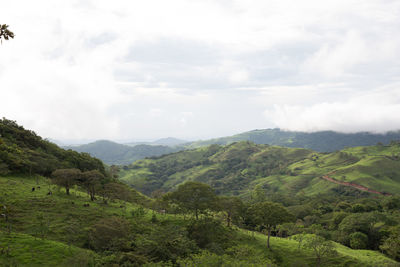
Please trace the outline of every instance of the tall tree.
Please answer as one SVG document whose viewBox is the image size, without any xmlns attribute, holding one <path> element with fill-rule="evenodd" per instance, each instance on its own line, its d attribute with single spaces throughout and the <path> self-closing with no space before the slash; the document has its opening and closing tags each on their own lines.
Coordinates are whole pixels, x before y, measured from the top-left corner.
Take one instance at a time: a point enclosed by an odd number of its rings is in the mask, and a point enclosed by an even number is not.
<svg viewBox="0 0 400 267">
<path fill-rule="evenodd" d="M 78 181 L 80 178 L 82 174 L 80 170 L 78 169 L 56 169 L 52 174 L 53 179 L 53 183 L 57 184 L 57 185 L 65 187 L 66 191 L 66 194 L 69 195 L 70 193 L 69 191 L 72 186 L 78 183 Z"/>
<path fill-rule="evenodd" d="M 169 195 L 171 201 L 176 203 L 183 208 L 189 211 L 194 213 L 197 221 L 199 213 L 203 212 L 208 209 L 216 209 L 216 196 L 214 190 L 208 185 L 203 183 L 195 182 L 190 181 L 180 185 L 176 191 Z"/>
<path fill-rule="evenodd" d="M 266 202 L 255 203 L 248 208 L 248 213 L 252 222 L 262 227 L 264 227 L 267 231 L 268 238 L 267 239 L 267 247 L 270 248 L 270 238 L 271 232 L 277 225 L 294 220 L 294 216 L 288 212 L 286 208 L 285 208 L 280 204 L 266 201 Z"/>
<path fill-rule="evenodd" d="M 233 220 L 236 220 L 241 217 L 241 216 L 244 212 L 244 204 L 239 197 L 230 197 L 224 196 L 219 198 L 218 199 L 218 203 L 221 208 L 221 210 L 225 212 L 226 216 L 226 218 L 227 226 L 230 227 Z"/>
<path fill-rule="evenodd" d="M 1 44 L 3 39 L 8 40 L 10 39 L 8 38 L 14 38 L 14 33 L 9 30 L 8 29 L 9 25 L 4 24 L 0 24 L 0 43 L 1 41 Z"/>
<path fill-rule="evenodd" d="M 98 188 L 105 179 L 104 175 L 102 173 L 97 170 L 93 170 L 91 171 L 87 171 L 82 173 L 81 183 L 84 188 L 86 189 L 90 197 L 91 201 L 94 201 L 96 192 Z"/>
</svg>

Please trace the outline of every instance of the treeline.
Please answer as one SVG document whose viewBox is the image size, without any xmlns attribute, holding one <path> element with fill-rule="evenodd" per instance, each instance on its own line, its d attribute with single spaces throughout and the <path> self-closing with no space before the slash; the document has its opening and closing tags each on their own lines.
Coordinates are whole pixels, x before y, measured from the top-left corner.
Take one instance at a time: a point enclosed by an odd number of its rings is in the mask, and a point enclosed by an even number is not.
<svg viewBox="0 0 400 267">
<path fill-rule="evenodd" d="M 0 174 L 14 173 L 27 174 L 36 174 L 48 176 L 56 169 L 71 168 L 75 168 L 84 171 L 97 170 L 105 175 L 105 169 L 102 162 L 86 153 L 80 153 L 70 150 L 65 150 L 60 148 L 56 145 L 48 141 L 43 139 L 34 132 L 30 130 L 25 129 L 14 121 L 4 118 L 0 120 Z"/>
</svg>

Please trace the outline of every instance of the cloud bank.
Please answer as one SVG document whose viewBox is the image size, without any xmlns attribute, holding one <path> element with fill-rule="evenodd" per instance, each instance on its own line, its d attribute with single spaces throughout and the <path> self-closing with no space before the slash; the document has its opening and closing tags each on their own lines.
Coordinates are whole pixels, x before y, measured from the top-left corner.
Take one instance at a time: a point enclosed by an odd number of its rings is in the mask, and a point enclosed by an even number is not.
<svg viewBox="0 0 400 267">
<path fill-rule="evenodd" d="M 348 132 L 361 131 L 381 132 L 400 129 L 400 124 L 396 118 L 399 113 L 400 57 L 400 1 L 346 0 L 267 1 L 255 0 L 185 1 L 181 0 L 119 1 L 112 2 L 103 0 L 59 1 L 41 0 L 36 2 L 22 0 L 4 2 L 0 11 L 1 23 L 8 23 L 17 37 L 0 45 L 0 115 L 14 120 L 46 137 L 57 139 L 112 139 L 117 140 L 152 139 L 169 136 L 191 139 L 228 135 L 257 128 L 278 127 L 291 130 L 332 130 Z"/>
</svg>

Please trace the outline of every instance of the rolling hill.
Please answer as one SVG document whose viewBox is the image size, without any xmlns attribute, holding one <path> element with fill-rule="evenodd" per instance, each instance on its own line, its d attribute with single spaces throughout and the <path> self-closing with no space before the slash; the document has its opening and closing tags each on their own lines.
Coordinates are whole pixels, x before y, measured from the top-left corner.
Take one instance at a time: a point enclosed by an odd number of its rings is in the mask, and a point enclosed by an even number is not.
<svg viewBox="0 0 400 267">
<path fill-rule="evenodd" d="M 214 145 L 175 153 L 156 158 L 140 160 L 129 166 L 125 167 L 121 174 L 121 179 L 138 190 L 146 194 L 160 189 L 167 192 L 173 190 L 182 183 L 189 180 L 203 182 L 209 184 L 220 194 L 247 195 L 258 186 L 270 193 L 295 194 L 311 195 L 341 190 L 344 186 L 348 189 L 359 190 L 358 185 L 385 194 L 400 194 L 400 144 L 395 142 L 386 146 L 382 145 L 363 147 L 348 148 L 341 151 L 329 153 L 318 153 L 311 150 L 299 148 L 289 148 L 265 145 L 259 145 L 249 142 L 237 142 L 226 146 Z M 339 182 L 350 184 L 348 186 L 339 184 Z M 327 176 L 332 180 L 322 179 Z"/>
</svg>

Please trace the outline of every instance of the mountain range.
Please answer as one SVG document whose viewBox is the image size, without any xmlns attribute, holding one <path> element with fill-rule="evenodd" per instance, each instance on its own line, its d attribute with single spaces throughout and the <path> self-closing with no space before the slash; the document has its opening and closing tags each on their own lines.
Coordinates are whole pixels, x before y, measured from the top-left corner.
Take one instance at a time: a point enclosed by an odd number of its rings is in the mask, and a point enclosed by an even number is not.
<svg viewBox="0 0 400 267">
<path fill-rule="evenodd" d="M 98 141 L 84 145 L 76 146 L 68 146 L 63 148 L 71 149 L 80 152 L 86 152 L 93 156 L 98 158 L 108 164 L 127 165 L 137 160 L 149 157 L 158 156 L 184 150 L 197 148 L 214 144 L 225 145 L 240 141 L 250 141 L 256 144 L 265 144 L 285 147 L 310 149 L 319 152 L 331 152 L 340 150 L 349 147 L 377 145 L 377 143 L 388 144 L 392 141 L 400 140 L 400 131 L 383 134 L 377 134 L 365 132 L 355 133 L 342 133 L 331 131 L 325 131 L 309 133 L 305 132 L 287 131 L 276 129 L 264 129 L 246 132 L 231 136 L 191 142 L 187 142 L 183 140 L 170 137 L 151 142 L 133 142 L 125 144 L 120 144 L 115 142 L 103 140 Z"/>
</svg>

